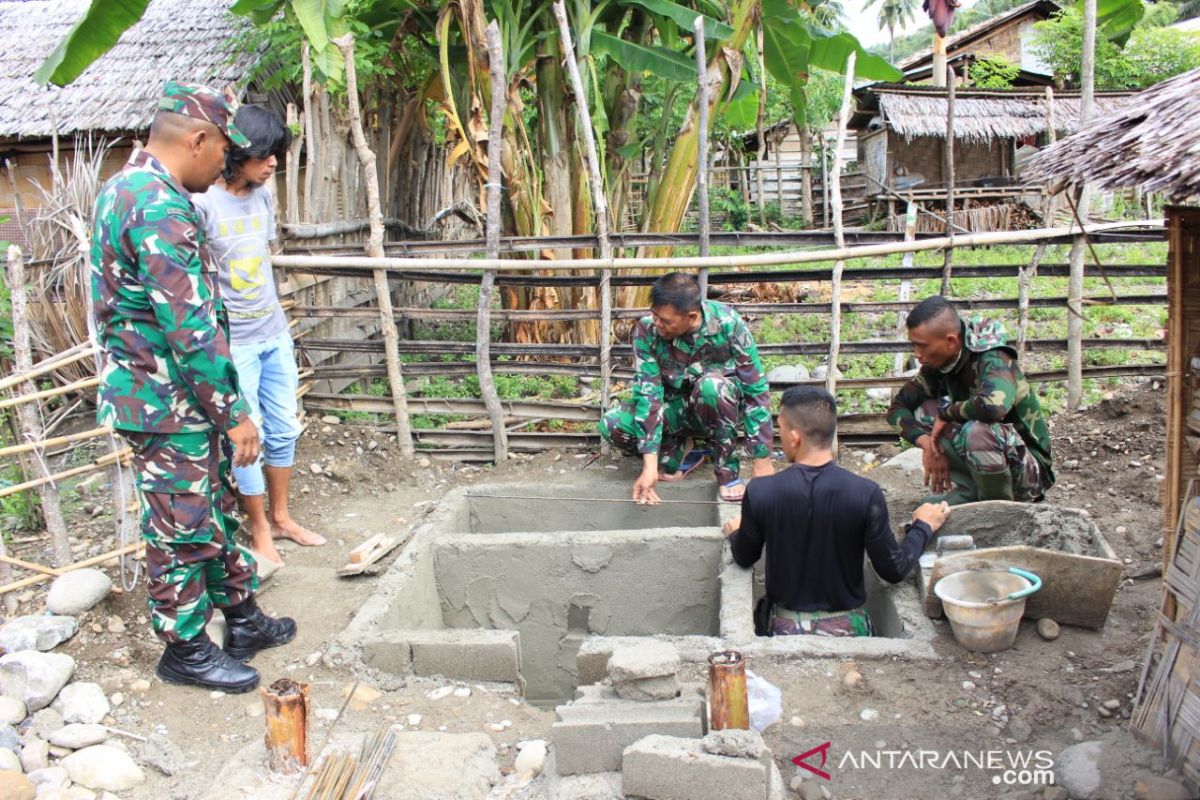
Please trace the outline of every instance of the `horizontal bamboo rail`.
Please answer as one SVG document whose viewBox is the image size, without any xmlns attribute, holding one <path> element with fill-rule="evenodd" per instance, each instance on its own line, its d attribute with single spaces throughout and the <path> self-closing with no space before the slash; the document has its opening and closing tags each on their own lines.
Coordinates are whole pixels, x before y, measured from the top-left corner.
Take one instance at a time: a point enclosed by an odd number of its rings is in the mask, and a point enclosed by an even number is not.
<svg viewBox="0 0 1200 800">
<path fill-rule="evenodd" d="M 65 435 L 36 442 L 31 442 L 0 448 L 0 457 L 4 457 L 37 450 L 42 450 L 47 448 L 64 444 L 96 438 L 112 433 L 113 429 L 107 426 L 98 428 L 74 434 Z"/>
<path fill-rule="evenodd" d="M 126 459 L 132 452 L 130 448 L 126 447 L 115 452 L 104 455 L 89 464 L 59 472 L 51 475 L 17 484 L 0 489 L 0 498 L 32 488 L 67 478 L 88 473 L 109 467 L 119 459 Z"/>
<path fill-rule="evenodd" d="M 58 569 L 59 572 L 68 572 L 99 565 L 133 552 L 137 558 L 144 551 L 145 543 L 142 541 L 138 541 L 100 555 L 78 562 L 66 565 Z M 37 575 L 0 586 L 0 595 L 43 582 L 56 576 L 44 572 Z"/>
<path fill-rule="evenodd" d="M 699 257 L 548 259 L 526 262 L 509 259 L 435 258 L 409 258 L 353 256 L 338 256 L 335 267 L 327 256 L 278 255 L 272 258 L 273 267 L 302 271 L 315 267 L 347 274 L 360 274 L 381 269 L 389 271 L 418 269 L 438 272 L 468 269 L 495 269 L 498 274 L 531 270 L 584 270 L 659 269 L 691 270 L 722 268 L 726 269 L 866 258 L 904 253 L 942 250 L 949 247 L 973 247 L 1009 244 L 1028 244 L 1078 235 L 1082 231 L 1077 225 L 1032 230 L 977 233 L 953 237 L 942 237 L 818 250 L 791 250 L 786 252 Z M 1162 229 L 1162 220 L 1143 220 L 1134 222 L 1103 223 L 1083 226 L 1082 232 L 1091 235 L 1101 232 L 1143 228 Z"/>
<path fill-rule="evenodd" d="M 88 388 L 92 388 L 99 385 L 99 378 L 86 378 L 69 384 L 23 395 L 16 397 L 0 400 L 0 409 L 8 408 L 25 403 L 74 393 Z"/>
<path fill-rule="evenodd" d="M 80 350 L 83 345 L 79 345 L 36 364 L 31 371 L 21 374 L 13 374 L 0 379 L 0 391 L 5 391 L 25 381 L 40 377 L 61 368 L 95 356 L 97 349 L 86 342 L 86 349 Z"/>
</svg>

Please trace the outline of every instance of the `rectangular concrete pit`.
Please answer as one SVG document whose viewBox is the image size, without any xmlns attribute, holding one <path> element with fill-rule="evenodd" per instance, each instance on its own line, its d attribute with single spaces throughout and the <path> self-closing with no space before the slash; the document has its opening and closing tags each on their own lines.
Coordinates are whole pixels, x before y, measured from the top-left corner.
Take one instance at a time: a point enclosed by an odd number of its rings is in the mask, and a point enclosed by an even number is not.
<svg viewBox="0 0 1200 800">
<path fill-rule="evenodd" d="M 445 625 L 461 629 L 494 628 L 519 631 L 527 698 L 536 703 L 552 704 L 570 697 L 577 680 L 576 652 L 587 636 L 716 635 L 718 630 L 723 539 L 718 529 L 663 529 L 652 531 L 573 531 L 556 534 L 523 533 L 450 535 L 435 543 L 436 574 Z"/>
<path fill-rule="evenodd" d="M 713 755 L 705 752 L 700 739 L 653 735 L 638 741 L 624 749 L 622 763 L 622 790 L 626 795 L 655 800 L 769 800 L 782 783 L 774 778 L 775 769 L 768 753 L 760 759 Z"/>
<path fill-rule="evenodd" d="M 698 686 L 685 686 L 679 698 L 665 701 L 645 702 L 622 701 L 611 696 L 611 692 L 585 693 L 582 700 L 556 708 L 559 719 L 553 724 L 550 737 L 556 754 L 556 763 L 559 774 L 565 775 L 617 771 L 622 768 L 622 752 L 631 744 L 647 736 L 656 734 L 689 738 L 701 737 L 704 732 L 704 700 Z"/>
</svg>

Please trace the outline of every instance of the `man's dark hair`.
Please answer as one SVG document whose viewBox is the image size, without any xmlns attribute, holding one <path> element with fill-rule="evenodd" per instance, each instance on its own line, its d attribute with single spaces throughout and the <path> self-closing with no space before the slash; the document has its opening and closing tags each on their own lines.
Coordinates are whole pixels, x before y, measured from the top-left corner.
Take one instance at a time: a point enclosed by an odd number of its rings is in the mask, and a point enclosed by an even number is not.
<svg viewBox="0 0 1200 800">
<path fill-rule="evenodd" d="M 247 147 L 231 146 L 227 154 L 223 177 L 228 182 L 235 179 L 241 165 L 250 159 L 263 159 L 273 155 L 282 163 L 292 140 L 292 133 L 274 112 L 262 106 L 254 105 L 243 105 L 237 111 L 234 122 L 236 126 L 252 143 Z"/>
<path fill-rule="evenodd" d="M 652 286 L 651 293 L 651 307 L 671 306 L 678 312 L 684 313 L 701 310 L 701 296 L 699 284 L 695 277 L 686 273 L 675 272 L 662 275 Z"/>
<path fill-rule="evenodd" d="M 781 398 L 780 414 L 786 417 L 790 427 L 799 430 L 808 442 L 817 447 L 830 447 L 836 433 L 837 416 L 836 401 L 828 391 L 820 388 L 808 386 L 794 386 L 785 390 Z"/>
<path fill-rule="evenodd" d="M 911 330 L 926 323 L 936 320 L 944 320 L 948 322 L 959 323 L 959 318 L 957 312 L 949 301 L 941 295 L 935 295 L 927 298 L 918 303 L 909 313 L 906 319 L 906 327 Z"/>
</svg>

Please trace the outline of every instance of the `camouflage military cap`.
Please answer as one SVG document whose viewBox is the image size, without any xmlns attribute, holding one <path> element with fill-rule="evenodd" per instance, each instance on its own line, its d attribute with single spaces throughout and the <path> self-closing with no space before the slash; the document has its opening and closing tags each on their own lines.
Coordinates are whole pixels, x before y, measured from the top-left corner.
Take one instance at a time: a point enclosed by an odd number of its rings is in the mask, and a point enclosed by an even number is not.
<svg viewBox="0 0 1200 800">
<path fill-rule="evenodd" d="M 243 148 L 251 145 L 250 141 L 234 124 L 235 109 L 219 92 L 201 85 L 168 81 L 165 86 L 163 95 L 158 104 L 158 108 L 213 123 L 225 133 L 233 144 Z"/>
<path fill-rule="evenodd" d="M 965 325 L 965 332 L 964 343 L 970 351 L 979 353 L 1007 345 L 1007 333 L 1002 323 L 998 320 L 973 315 Z"/>
</svg>

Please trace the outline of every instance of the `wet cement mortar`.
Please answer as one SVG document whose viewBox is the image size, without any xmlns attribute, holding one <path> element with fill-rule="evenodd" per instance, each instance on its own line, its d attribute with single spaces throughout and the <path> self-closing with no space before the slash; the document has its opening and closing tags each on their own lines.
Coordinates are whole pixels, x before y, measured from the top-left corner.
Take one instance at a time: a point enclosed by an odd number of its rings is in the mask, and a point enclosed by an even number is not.
<svg viewBox="0 0 1200 800">
<path fill-rule="evenodd" d="M 1133 741 L 1127 721 L 1160 598 L 1162 517 L 1158 497 L 1162 469 L 1163 409 L 1161 386 L 1145 383 L 1076 415 L 1055 417 L 1052 429 L 1059 483 L 1049 496 L 1054 503 L 1087 509 L 1126 566 L 1107 624 L 1099 631 L 1064 626 L 1059 639 L 1045 642 L 1026 619 L 1012 649 L 993 655 L 975 655 L 956 646 L 945 623 L 938 621 L 937 661 L 816 659 L 750 664 L 752 670 L 782 689 L 784 717 L 763 734 L 786 780 L 798 774 L 790 759 L 828 741 L 834 766 L 847 752 L 882 749 L 1058 751 L 1082 740 L 1106 743 L 1104 797 L 1130 798 L 1138 775 L 1164 773 L 1162 758 Z M 301 443 L 295 489 L 294 515 L 330 538 L 325 548 L 282 547 L 288 563 L 263 589 L 259 602 L 271 613 L 294 616 L 300 623 L 294 643 L 259 655 L 254 662 L 267 683 L 283 676 L 310 683 L 316 714 L 311 735 L 314 751 L 324 738 L 354 674 L 322 663 L 323 646 L 344 627 L 375 588 L 375 577 L 337 578 L 333 573 L 355 545 L 376 532 L 403 532 L 418 524 L 453 486 L 512 481 L 525 486 L 575 478 L 591 455 L 565 452 L 521 457 L 495 468 L 445 465 L 401 458 L 386 437 L 370 431 L 312 421 Z M 96 681 L 127 698 L 112 714 L 111 726 L 141 736 L 164 732 L 184 755 L 168 775 L 149 765 L 147 783 L 119 796 L 133 800 L 255 797 L 218 767 L 263 736 L 261 705 L 254 694 L 228 696 L 162 684 L 152 674 L 161 649 L 147 627 L 143 587 L 115 594 L 82 617 L 80 634 L 57 649 L 77 659 L 76 680 Z M 554 713 L 528 705 L 507 686 L 451 683 L 459 693 L 435 693 L 442 681 L 411 678 L 403 686 L 349 707 L 335 727 L 338 741 L 395 724 L 409 731 L 483 733 L 494 743 L 502 775 L 511 773 L 519 741 L 548 738 Z M 1040 788 L 995 786 L 982 775 L 950 769 L 846 769 L 821 782 L 834 798 L 1041 798 Z M 898 449 L 847 450 L 841 463 L 882 483 L 895 520 L 906 519 L 922 493 L 918 478 L 877 466 Z M 111 547 L 113 522 L 105 485 L 97 481 L 86 491 L 71 527 L 84 548 Z M 20 614 L 44 609 L 44 588 L 23 593 Z M 519 792 L 495 796 L 539 796 L 542 778 Z M 34 545 L 16 544 L 15 555 L 40 560 Z M 600 459 L 587 470 L 624 469 L 617 460 Z M 703 679 L 698 667 L 687 666 L 684 678 Z M 110 633 L 112 617 L 123 621 L 124 632 Z M 398 786 L 381 797 L 410 797 Z M 151 682 L 145 692 L 134 689 L 143 677 Z M 1110 713 L 1103 704 L 1114 699 L 1120 706 Z M 701 471 L 688 480 L 709 480 Z M 845 681 L 852 670 L 862 679 Z"/>
</svg>

